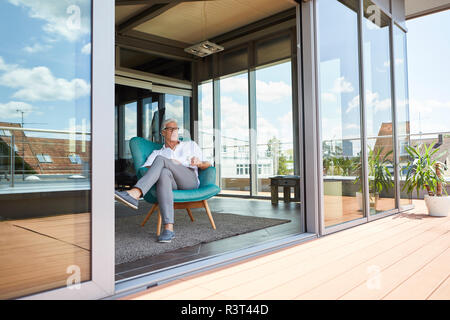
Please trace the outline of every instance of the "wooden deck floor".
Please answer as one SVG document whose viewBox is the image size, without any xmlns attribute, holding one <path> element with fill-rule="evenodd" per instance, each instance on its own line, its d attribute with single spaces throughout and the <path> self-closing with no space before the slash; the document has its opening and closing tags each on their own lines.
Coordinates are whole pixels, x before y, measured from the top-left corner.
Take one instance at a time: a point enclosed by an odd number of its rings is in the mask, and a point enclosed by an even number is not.
<svg viewBox="0 0 450 320">
<path fill-rule="evenodd" d="M 80 281 L 90 280 L 91 272 L 90 225 L 91 218 L 89 212 L 80 214 L 72 214 L 41 218 L 5 221 L 0 222 L 0 299 L 10 299 L 65 286 L 70 275 L 68 271 L 68 266 L 76 266 L 80 268 Z"/>
<path fill-rule="evenodd" d="M 171 282 L 125 298 L 128 299 L 303 299 L 450 299 L 450 217 L 441 218 L 428 216 L 423 201 L 415 201 L 416 209 L 407 213 L 388 217 L 298 245 L 235 264 Z"/>
</svg>

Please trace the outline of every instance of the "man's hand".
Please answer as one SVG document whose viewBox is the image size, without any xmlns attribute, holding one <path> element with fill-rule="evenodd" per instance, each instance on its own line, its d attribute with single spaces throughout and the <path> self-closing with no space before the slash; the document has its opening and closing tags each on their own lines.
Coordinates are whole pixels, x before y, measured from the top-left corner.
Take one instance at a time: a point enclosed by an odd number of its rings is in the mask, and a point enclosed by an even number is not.
<svg viewBox="0 0 450 320">
<path fill-rule="evenodd" d="M 211 166 L 211 164 L 209 162 L 205 161 L 199 161 L 201 160 L 196 157 L 192 157 L 194 158 L 191 158 L 191 166 L 197 166 L 199 170 L 200 169 L 203 170 Z"/>
<path fill-rule="evenodd" d="M 202 161 L 200 161 L 197 157 L 193 157 L 192 156 L 190 165 L 193 166 L 201 167 L 202 163 Z"/>
</svg>

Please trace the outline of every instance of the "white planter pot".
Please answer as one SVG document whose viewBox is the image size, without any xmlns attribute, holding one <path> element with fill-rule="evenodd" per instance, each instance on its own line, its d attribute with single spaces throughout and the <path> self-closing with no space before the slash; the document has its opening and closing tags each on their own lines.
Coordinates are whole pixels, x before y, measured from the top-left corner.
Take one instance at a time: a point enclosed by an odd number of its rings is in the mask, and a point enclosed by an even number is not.
<svg viewBox="0 0 450 320">
<path fill-rule="evenodd" d="M 424 195 L 425 203 L 427 207 L 429 215 L 432 216 L 436 216 L 443 217 L 448 216 L 448 214 L 450 210 L 450 196 L 443 196 L 439 197 L 435 196 L 430 197 L 429 195 Z"/>
<path fill-rule="evenodd" d="M 370 204 L 370 208 L 373 208 L 377 210 L 377 206 L 379 198 L 379 194 L 377 192 L 374 196 L 374 194 L 370 194 L 369 198 Z M 358 205 L 359 207 L 359 211 L 363 211 L 363 197 L 361 192 L 356 192 L 356 196 Z"/>
</svg>

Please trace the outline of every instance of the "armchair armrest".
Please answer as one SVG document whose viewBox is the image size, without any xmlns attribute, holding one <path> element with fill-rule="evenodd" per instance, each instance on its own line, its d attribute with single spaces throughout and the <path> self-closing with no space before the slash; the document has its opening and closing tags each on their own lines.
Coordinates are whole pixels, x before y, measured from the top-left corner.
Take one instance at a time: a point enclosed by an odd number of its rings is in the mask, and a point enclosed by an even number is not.
<svg viewBox="0 0 450 320">
<path fill-rule="evenodd" d="M 203 170 L 198 170 L 200 185 L 200 187 L 212 184 L 216 184 L 216 168 L 214 167 L 209 167 Z"/>
</svg>

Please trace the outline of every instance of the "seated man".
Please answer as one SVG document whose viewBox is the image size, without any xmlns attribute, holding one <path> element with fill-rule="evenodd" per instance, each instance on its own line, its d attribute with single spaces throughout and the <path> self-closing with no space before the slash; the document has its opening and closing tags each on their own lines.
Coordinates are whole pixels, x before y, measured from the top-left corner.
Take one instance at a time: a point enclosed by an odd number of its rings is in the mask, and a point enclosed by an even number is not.
<svg viewBox="0 0 450 320">
<path fill-rule="evenodd" d="M 162 217 L 162 222 L 164 226 L 164 230 L 158 239 L 159 242 L 170 242 L 174 237 L 173 225 L 174 223 L 174 210 L 173 189 L 179 189 L 183 190 L 192 189 L 197 189 L 200 183 L 198 177 L 198 168 L 205 169 L 211 166 L 210 162 L 204 161 L 200 147 L 193 141 L 179 141 L 177 122 L 173 119 L 169 119 L 163 122 L 162 134 L 165 142 L 162 148 L 151 153 L 142 167 L 150 168 L 145 174 L 130 191 L 115 192 L 115 198 L 119 201 L 135 209 L 138 209 L 138 200 L 148 192 L 156 182 L 157 190 L 157 197 Z"/>
</svg>

